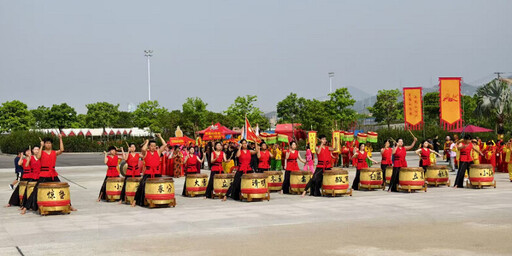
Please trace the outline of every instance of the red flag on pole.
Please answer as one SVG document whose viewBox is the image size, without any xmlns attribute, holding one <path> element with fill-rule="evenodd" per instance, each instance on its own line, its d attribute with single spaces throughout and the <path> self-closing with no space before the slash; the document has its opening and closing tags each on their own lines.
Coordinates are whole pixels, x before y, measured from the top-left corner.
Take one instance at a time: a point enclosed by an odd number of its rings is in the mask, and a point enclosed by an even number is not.
<svg viewBox="0 0 512 256">
<path fill-rule="evenodd" d="M 247 141 L 251 141 L 256 143 L 260 143 L 261 141 L 259 137 L 257 136 L 256 135 L 255 131 L 252 129 L 248 120 L 246 116 L 245 121 L 244 133 L 244 137 Z"/>
</svg>

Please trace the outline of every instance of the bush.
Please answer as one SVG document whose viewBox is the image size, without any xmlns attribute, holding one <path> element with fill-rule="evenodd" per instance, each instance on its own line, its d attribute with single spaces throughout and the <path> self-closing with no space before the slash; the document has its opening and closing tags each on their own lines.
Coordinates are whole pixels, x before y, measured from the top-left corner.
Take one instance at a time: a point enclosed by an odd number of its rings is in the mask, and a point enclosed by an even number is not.
<svg viewBox="0 0 512 256">
<path fill-rule="evenodd" d="M 64 137 L 63 140 L 65 152 L 104 152 L 109 146 L 124 147 L 126 151 L 127 146 L 125 142 L 133 142 L 140 146 L 144 142 L 145 138 L 136 137 L 136 138 L 129 137 L 125 139 L 117 138 L 103 138 L 105 139 L 79 136 L 72 137 Z M 40 145 L 40 141 L 39 138 L 52 137 L 53 141 L 54 141 L 53 146 L 56 151 L 59 147 L 59 140 L 57 136 L 49 136 L 43 133 L 26 131 L 17 131 L 10 134 L 0 136 L 0 150 L 4 153 L 15 154 L 19 151 L 21 151 L 30 146 Z"/>
</svg>

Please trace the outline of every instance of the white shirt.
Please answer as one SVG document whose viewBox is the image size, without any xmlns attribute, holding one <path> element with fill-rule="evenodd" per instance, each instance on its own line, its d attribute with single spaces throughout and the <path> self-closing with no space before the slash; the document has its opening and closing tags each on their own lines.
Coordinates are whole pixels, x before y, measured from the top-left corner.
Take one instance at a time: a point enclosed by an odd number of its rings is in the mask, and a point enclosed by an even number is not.
<svg viewBox="0 0 512 256">
<path fill-rule="evenodd" d="M 456 156 L 456 152 L 453 150 L 456 146 L 455 142 L 454 144 L 453 142 L 450 146 L 450 156 L 451 158 L 455 158 Z"/>
</svg>

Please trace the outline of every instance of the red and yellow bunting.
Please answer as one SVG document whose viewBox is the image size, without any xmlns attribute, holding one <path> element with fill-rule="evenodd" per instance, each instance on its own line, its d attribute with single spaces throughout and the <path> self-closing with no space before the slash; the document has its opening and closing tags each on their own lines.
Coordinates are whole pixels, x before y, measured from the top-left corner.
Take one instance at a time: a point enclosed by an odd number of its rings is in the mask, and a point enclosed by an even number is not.
<svg viewBox="0 0 512 256">
<path fill-rule="evenodd" d="M 423 122 L 423 118 L 422 95 L 422 87 L 409 87 L 407 88 L 403 88 L 404 106 L 404 113 L 405 129 L 418 130 L 422 128 Z"/>
<path fill-rule="evenodd" d="M 444 130 L 449 130 L 456 129 L 462 126 L 463 121 L 461 111 L 461 94 L 460 90 L 461 82 L 461 77 L 450 77 L 448 78 L 439 78 L 439 93 L 440 97 L 439 101 L 440 105 L 440 123 Z"/>
</svg>

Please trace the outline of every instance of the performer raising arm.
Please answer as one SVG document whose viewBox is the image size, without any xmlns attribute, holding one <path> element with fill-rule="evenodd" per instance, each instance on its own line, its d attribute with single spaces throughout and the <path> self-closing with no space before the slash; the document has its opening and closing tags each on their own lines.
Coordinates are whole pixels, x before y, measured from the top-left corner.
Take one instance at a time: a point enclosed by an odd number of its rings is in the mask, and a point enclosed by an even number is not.
<svg viewBox="0 0 512 256">
<path fill-rule="evenodd" d="M 399 138 L 394 146 L 392 150 L 392 153 L 394 157 L 394 160 L 393 171 L 388 191 L 394 192 L 398 192 L 397 187 L 397 186 L 399 182 L 399 176 L 400 168 L 403 167 L 407 167 L 406 155 L 406 151 L 412 149 L 416 143 L 417 139 L 415 136 L 412 144 L 408 146 L 404 146 L 403 143 L 404 145 L 403 139 Z"/>
<path fill-rule="evenodd" d="M 200 173 L 200 169 L 198 169 L 198 167 L 197 163 L 203 163 L 205 158 L 203 154 L 203 159 L 199 158 L 199 156 L 195 154 L 195 148 L 191 145 L 188 150 L 188 153 L 184 160 L 185 166 L 185 178 L 188 174 L 198 174 Z M 186 177 L 185 179 L 182 194 L 184 196 L 186 196 L 186 181 L 187 183 Z"/>
<path fill-rule="evenodd" d="M 147 178 L 162 177 L 160 168 L 159 170 L 160 162 L 160 156 L 167 146 L 167 144 L 158 132 L 155 136 L 161 140 L 162 146 L 158 147 L 155 140 L 146 140 L 142 148 L 141 149 L 144 160 L 146 167 L 143 177 L 141 180 L 134 199 L 132 203 L 133 208 L 136 204 L 140 206 L 144 206 L 145 196 L 145 185 Z"/>
<path fill-rule="evenodd" d="M 305 188 L 304 192 L 301 194 L 303 198 L 306 194 L 307 190 L 310 189 L 310 195 L 315 196 L 322 196 L 320 191 L 323 181 L 323 170 L 331 170 L 331 159 L 334 157 L 326 144 L 327 144 L 327 140 L 325 135 L 319 135 L 320 145 L 316 149 L 316 153 L 318 156 L 318 161 L 313 177 L 309 181 Z"/>
<path fill-rule="evenodd" d="M 222 150 L 223 148 L 221 142 L 216 142 L 214 146 L 214 150 L 211 154 L 211 170 L 208 184 L 206 189 L 205 196 L 207 198 L 212 198 L 213 194 L 214 178 L 216 174 L 220 174 L 224 171 L 222 164 L 223 163 L 227 162 L 226 157 L 226 156 Z"/>
<path fill-rule="evenodd" d="M 425 173 L 427 171 L 427 167 L 431 165 L 430 156 L 431 154 L 435 154 L 435 155 L 440 157 L 441 155 L 433 150 L 429 148 L 430 143 L 426 140 L 422 142 L 421 148 L 420 148 L 414 152 L 419 156 L 420 156 L 421 162 L 421 166 L 424 170 Z"/>
<path fill-rule="evenodd" d="M 31 196 L 23 203 L 25 208 L 23 209 L 22 214 L 26 213 L 26 209 L 30 209 L 36 211 L 38 210 L 37 199 L 38 184 L 46 182 L 61 182 L 55 169 L 55 167 L 57 156 L 61 155 L 64 151 L 64 146 L 61 133 L 59 135 L 59 143 L 60 149 L 56 151 L 52 149 L 53 143 L 52 138 L 46 138 L 43 140 L 41 140 L 40 148 L 43 149 L 38 152 L 36 156 L 37 159 L 40 159 L 41 167 L 38 181 L 32 192 Z M 76 211 L 76 209 L 71 206 L 70 208 L 72 211 Z"/>
<path fill-rule="evenodd" d="M 457 174 L 454 185 L 454 188 L 461 188 L 463 187 L 464 177 L 467 170 L 468 172 L 468 179 L 469 177 L 469 167 L 471 164 L 473 160 L 471 155 L 471 151 L 474 150 L 481 155 L 483 155 L 483 153 L 479 150 L 475 148 L 473 148 L 473 145 L 471 141 L 471 136 L 469 135 L 465 135 L 464 140 L 458 143 L 457 148 L 460 152 L 460 159 L 459 166 Z"/>
<path fill-rule="evenodd" d="M 359 151 L 354 152 L 353 158 L 357 160 L 356 163 L 356 175 L 352 183 L 352 189 L 355 190 L 359 190 L 360 176 L 360 170 L 364 168 L 368 168 L 368 164 L 367 159 L 376 164 L 379 163 L 370 157 L 369 158 L 368 153 L 365 149 L 365 144 L 361 143 L 359 146 Z"/>
<path fill-rule="evenodd" d="M 300 155 L 297 149 L 297 144 L 294 140 L 290 144 L 290 149 L 286 151 L 285 160 L 285 175 L 281 192 L 281 194 L 289 194 L 290 192 L 290 176 L 292 171 L 300 171 L 297 161 L 298 160 L 305 164 L 306 162 Z"/>
</svg>

